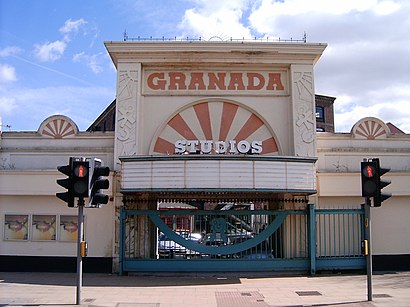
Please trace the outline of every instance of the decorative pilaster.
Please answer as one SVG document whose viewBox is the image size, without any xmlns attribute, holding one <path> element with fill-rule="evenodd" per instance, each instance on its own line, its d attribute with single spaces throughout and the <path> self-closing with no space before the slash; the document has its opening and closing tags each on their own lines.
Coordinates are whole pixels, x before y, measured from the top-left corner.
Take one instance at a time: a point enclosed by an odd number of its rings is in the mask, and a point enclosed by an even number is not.
<svg viewBox="0 0 410 307">
<path fill-rule="evenodd" d="M 292 96 L 293 119 L 294 151 L 295 156 L 299 156 L 312 157 L 316 156 L 316 133 L 315 110 L 315 99 L 313 75 L 313 65 L 291 65 L 291 72 Z"/>
<path fill-rule="evenodd" d="M 122 248 L 120 245 L 120 239 L 123 229 L 121 211 L 123 206 L 121 190 L 121 163 L 119 159 L 120 156 L 132 156 L 138 153 L 138 134 L 140 95 L 140 86 L 139 81 L 141 78 L 141 64 L 132 64 L 118 63 L 117 71 L 116 117 L 115 132 L 114 163 L 114 168 L 117 173 L 115 184 L 116 195 L 114 204 L 115 206 L 115 234 L 113 271 L 122 273 Z"/>
<path fill-rule="evenodd" d="M 137 132 L 138 134 L 138 110 L 140 93 L 139 92 L 140 66 L 139 64 L 118 64 L 117 85 L 116 118 L 115 149 L 115 168 L 117 171 L 120 167 L 119 156 L 127 156 L 136 155 L 138 151 Z"/>
</svg>

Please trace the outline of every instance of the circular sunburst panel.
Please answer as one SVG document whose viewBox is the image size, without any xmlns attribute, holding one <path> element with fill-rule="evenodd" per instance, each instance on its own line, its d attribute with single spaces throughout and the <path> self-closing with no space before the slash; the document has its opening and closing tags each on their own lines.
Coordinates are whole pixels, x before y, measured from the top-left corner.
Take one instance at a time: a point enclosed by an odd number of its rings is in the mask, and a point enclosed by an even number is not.
<svg viewBox="0 0 410 307">
<path fill-rule="evenodd" d="M 151 151 L 154 154 L 171 154 L 175 153 L 176 142 L 182 140 L 201 140 L 212 141 L 214 147 L 214 142 L 224 141 L 230 148 L 227 152 L 232 149 L 234 143 L 229 141 L 235 140 L 235 146 L 239 146 L 239 142 L 251 144 L 256 141 L 261 142 L 261 150 L 260 154 L 269 155 L 277 155 L 279 150 L 274 134 L 271 130 L 258 115 L 241 106 L 231 102 L 221 101 L 205 101 L 188 106 L 170 119 L 154 141 Z M 216 154 L 215 146 L 210 154 Z"/>
</svg>

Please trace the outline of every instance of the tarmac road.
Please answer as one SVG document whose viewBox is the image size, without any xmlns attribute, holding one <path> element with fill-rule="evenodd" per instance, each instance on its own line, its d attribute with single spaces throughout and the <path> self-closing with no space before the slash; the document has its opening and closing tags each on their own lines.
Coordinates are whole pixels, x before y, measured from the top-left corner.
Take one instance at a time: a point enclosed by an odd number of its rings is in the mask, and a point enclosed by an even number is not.
<svg viewBox="0 0 410 307">
<path fill-rule="evenodd" d="M 217 307 L 324 306 L 383 306 L 410 307 L 410 272 L 378 272 L 373 275 L 373 301 L 367 301 L 367 282 L 366 275 L 348 275 L 344 274 L 307 276 L 291 276 L 283 277 L 270 275 L 234 274 L 159 274 L 151 275 L 142 273 L 131 276 L 124 276 L 101 274 L 84 274 L 80 297 L 81 306 L 96 307 L 100 306 L 133 307 L 170 307 L 180 306 Z M 36 272 L 20 273 L 0 272 L 0 306 L 75 306 L 77 289 L 76 284 L 77 278 L 75 273 L 40 273 Z"/>
</svg>

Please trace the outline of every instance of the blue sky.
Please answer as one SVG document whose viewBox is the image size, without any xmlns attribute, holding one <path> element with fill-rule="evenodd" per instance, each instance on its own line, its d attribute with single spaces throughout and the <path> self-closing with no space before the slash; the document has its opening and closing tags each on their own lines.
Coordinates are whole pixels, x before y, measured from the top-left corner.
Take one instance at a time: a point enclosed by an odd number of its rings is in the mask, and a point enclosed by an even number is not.
<svg viewBox="0 0 410 307">
<path fill-rule="evenodd" d="M 73 119 L 81 130 L 85 130 L 115 97 L 116 72 L 102 42 L 122 40 L 125 29 L 130 37 L 184 37 L 209 39 L 214 36 L 224 39 L 262 37 L 289 39 L 300 39 L 306 31 L 308 42 L 329 44 L 315 69 L 316 93 L 336 97 L 335 108 L 336 131 L 348 132 L 359 119 L 368 116 L 375 116 L 386 122 L 391 122 L 406 132 L 410 133 L 410 34 L 410 2 L 405 0 L 341 0 L 229 0 L 221 1 L 199 0 L 161 0 L 157 1 L 137 0 L 101 0 L 90 1 L 69 0 L 51 1 L 0 0 L 0 110 L 3 131 L 16 131 L 37 130 L 42 121 L 52 114 L 64 114 Z"/>
</svg>

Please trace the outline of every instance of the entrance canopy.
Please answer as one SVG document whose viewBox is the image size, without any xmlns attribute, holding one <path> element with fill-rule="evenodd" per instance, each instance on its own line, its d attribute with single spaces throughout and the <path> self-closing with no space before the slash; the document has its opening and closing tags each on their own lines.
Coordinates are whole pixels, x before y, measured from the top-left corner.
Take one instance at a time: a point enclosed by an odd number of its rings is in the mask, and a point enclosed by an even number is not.
<svg viewBox="0 0 410 307">
<path fill-rule="evenodd" d="M 231 198 L 250 199 L 267 198 L 274 193 L 290 193 L 298 195 L 308 195 L 316 193 L 315 158 L 284 157 L 274 156 L 231 155 L 223 156 L 199 155 L 145 156 L 134 156 L 120 157 L 122 168 L 121 192 L 125 194 L 130 193 L 139 194 L 146 199 L 178 199 L 175 194 L 182 198 L 210 198 L 211 194 L 217 195 L 219 199 L 227 197 Z"/>
</svg>

